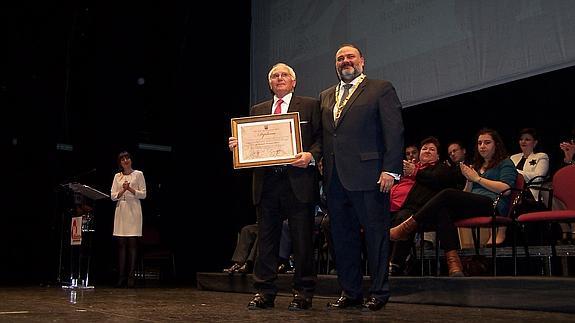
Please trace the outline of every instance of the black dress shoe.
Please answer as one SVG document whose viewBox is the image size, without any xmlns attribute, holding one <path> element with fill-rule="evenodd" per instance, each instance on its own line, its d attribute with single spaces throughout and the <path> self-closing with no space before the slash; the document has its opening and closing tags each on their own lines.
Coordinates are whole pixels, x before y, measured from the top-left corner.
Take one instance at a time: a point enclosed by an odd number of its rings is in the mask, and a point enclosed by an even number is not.
<svg viewBox="0 0 575 323">
<path fill-rule="evenodd" d="M 280 274 L 285 274 L 288 268 L 287 265 L 282 263 L 282 264 L 279 265 L 277 269 L 277 273 Z"/>
<path fill-rule="evenodd" d="M 235 271 L 238 273 L 244 275 L 252 272 L 251 265 L 250 266 L 247 262 Z"/>
<path fill-rule="evenodd" d="M 243 266 L 238 263 L 234 263 L 232 266 L 223 270 L 224 273 L 232 274 L 238 271 L 238 270 Z"/>
<path fill-rule="evenodd" d="M 273 308 L 274 306 L 274 297 L 270 295 L 266 295 L 258 293 L 254 295 L 254 297 L 248 304 L 248 309 L 253 310 L 260 309 Z"/>
<path fill-rule="evenodd" d="M 336 302 L 331 302 L 327 304 L 328 309 L 329 308 L 344 309 L 355 308 L 361 308 L 363 304 L 363 299 L 361 298 L 357 299 L 353 299 L 346 296 L 342 296 L 335 301 Z"/>
<path fill-rule="evenodd" d="M 373 311 L 377 311 L 381 309 L 385 306 L 386 302 L 385 302 L 374 297 L 370 297 L 363 305 L 364 308 Z"/>
<path fill-rule="evenodd" d="M 311 308 L 312 306 L 312 299 L 310 298 L 305 298 L 301 296 L 296 294 L 291 302 L 288 307 L 288 310 L 293 311 L 306 310 Z"/>
</svg>

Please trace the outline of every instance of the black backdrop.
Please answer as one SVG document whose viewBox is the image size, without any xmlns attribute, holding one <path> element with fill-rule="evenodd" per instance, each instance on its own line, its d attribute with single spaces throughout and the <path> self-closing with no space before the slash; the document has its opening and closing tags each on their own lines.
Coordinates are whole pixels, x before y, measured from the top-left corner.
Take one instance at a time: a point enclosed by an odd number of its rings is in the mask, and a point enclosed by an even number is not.
<svg viewBox="0 0 575 323">
<path fill-rule="evenodd" d="M 5 8 L 1 10 L 3 49 L 3 71 L 0 75 L 2 140 L 4 151 L 0 244 L 1 252 L 0 283 L 42 283 L 56 280 L 62 212 L 66 207 L 60 184 L 79 180 L 107 193 L 117 168 L 116 155 L 125 148 L 134 154 L 134 167 L 144 171 L 148 186 L 148 198 L 143 202 L 145 225 L 157 226 L 176 251 L 179 284 L 193 283 L 196 271 L 216 271 L 227 265 L 232 253 L 237 232 L 242 226 L 256 220 L 250 198 L 250 171 L 232 171 L 231 155 L 227 149 L 230 117 L 247 116 L 249 105 L 250 2 L 234 2 L 230 4 L 206 3 L 212 10 L 199 10 L 190 4 L 141 5 L 128 8 L 67 6 L 63 8 Z M 453 139 L 463 139 L 471 150 L 475 132 L 484 125 L 501 130 L 511 152 L 516 152 L 516 133 L 521 127 L 532 126 L 540 130 L 545 148 L 557 162 L 560 157 L 558 142 L 568 135 L 575 119 L 572 104 L 575 95 L 570 87 L 574 67 L 410 108 L 404 111 L 407 142 L 417 142 L 427 135 L 436 135 L 444 142 Z M 95 244 L 94 280 L 96 284 L 110 282 L 114 262 L 112 237 L 113 203 L 106 200 L 96 203 L 97 230 Z M 172 147 L 170 152 L 139 149 L 139 142 Z M 55 149 L 57 142 L 72 145 L 73 151 Z"/>
<path fill-rule="evenodd" d="M 56 279 L 60 224 L 65 205 L 59 184 L 76 180 L 108 193 L 116 169 L 116 155 L 125 148 L 134 155 L 134 167 L 144 171 L 148 187 L 148 197 L 143 203 L 145 225 L 157 225 L 176 251 L 179 280 L 183 283 L 193 282 L 195 271 L 216 269 L 226 264 L 234 244 L 236 232 L 243 224 L 255 220 L 249 198 L 249 174 L 245 172 L 232 173 L 230 155 L 227 149 L 230 117 L 245 115 L 249 107 L 249 52 L 250 12 L 249 1 L 228 4 L 206 3 L 201 11 L 191 3 L 86 7 L 86 6 L 4 8 L 0 9 L 4 47 L 0 87 L 2 102 L 1 131 L 5 158 L 0 241 L 1 249 L 0 283 L 49 282 Z M 112 236 L 113 202 L 100 200 L 96 205 L 95 283 L 109 283 L 114 261 Z M 138 149 L 140 143 L 172 147 L 170 152 Z M 73 151 L 55 149 L 58 142 L 73 146 Z"/>
</svg>

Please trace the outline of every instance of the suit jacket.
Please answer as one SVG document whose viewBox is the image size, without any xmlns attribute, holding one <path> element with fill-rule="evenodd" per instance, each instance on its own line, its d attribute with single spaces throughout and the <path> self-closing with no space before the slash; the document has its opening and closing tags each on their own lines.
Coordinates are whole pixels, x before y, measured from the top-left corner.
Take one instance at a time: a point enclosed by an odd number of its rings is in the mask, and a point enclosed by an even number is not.
<svg viewBox="0 0 575 323">
<path fill-rule="evenodd" d="M 374 80 L 365 78 L 347 102 L 342 111 L 338 124 L 336 125 L 333 118 L 333 111 L 335 103 L 335 89 L 339 84 L 324 91 L 320 95 L 322 114 L 324 162 L 324 177 L 327 187 L 330 185 L 332 173 L 335 167 L 342 185 L 348 190 L 353 191 L 373 190 L 378 188 L 377 182 L 382 171 L 400 174 L 402 170 L 402 162 L 404 154 L 403 141 L 403 126 L 401 105 L 394 88 L 390 82 L 382 80 Z"/>
<path fill-rule="evenodd" d="M 530 154 L 526 159 L 523 170 L 517 170 L 524 178 L 526 183 L 538 176 L 547 176 L 549 169 L 549 158 L 547 154 L 542 152 Z M 548 197 L 548 193 L 532 188 L 530 190 L 533 196 L 538 199 L 541 197 L 547 204 Z M 520 161 L 524 153 L 517 153 L 510 157 L 514 165 L 517 165 Z M 539 178 L 534 181 L 543 181 L 545 178 Z"/>
<path fill-rule="evenodd" d="M 288 108 L 288 112 L 299 112 L 303 151 L 311 153 L 316 163 L 320 160 L 322 152 L 321 135 L 321 117 L 318 100 L 314 98 L 297 96 L 293 95 Z M 314 203 L 318 201 L 319 196 L 318 172 L 316 166 L 310 166 L 303 168 L 288 166 L 287 172 L 292 189 L 297 199 L 305 203 Z M 262 190 L 266 171 L 266 167 L 254 169 L 253 176 L 253 203 L 257 205 L 261 200 Z M 270 114 L 272 108 L 273 100 L 269 100 L 253 106 L 250 111 L 250 116 Z"/>
<path fill-rule="evenodd" d="M 542 152 L 538 153 L 532 153 L 527 157 L 524 165 L 523 170 L 518 170 L 518 172 L 524 176 L 526 182 L 537 176 L 547 176 L 549 168 L 549 158 L 547 154 Z M 516 166 L 520 161 L 522 156 L 523 156 L 522 152 L 511 156 L 510 158 L 513 162 Z"/>
</svg>

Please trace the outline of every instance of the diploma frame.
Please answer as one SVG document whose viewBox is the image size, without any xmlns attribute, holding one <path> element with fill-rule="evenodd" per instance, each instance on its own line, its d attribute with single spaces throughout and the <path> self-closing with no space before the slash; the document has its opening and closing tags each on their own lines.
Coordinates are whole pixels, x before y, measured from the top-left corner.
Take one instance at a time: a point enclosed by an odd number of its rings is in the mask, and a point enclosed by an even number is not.
<svg viewBox="0 0 575 323">
<path fill-rule="evenodd" d="M 234 169 L 269 166 L 289 164 L 295 160 L 295 155 L 303 151 L 302 146 L 299 112 L 292 112 L 284 114 L 275 114 L 235 118 L 231 118 L 231 128 L 232 136 L 237 138 L 238 142 L 237 146 L 233 149 L 233 165 Z"/>
</svg>

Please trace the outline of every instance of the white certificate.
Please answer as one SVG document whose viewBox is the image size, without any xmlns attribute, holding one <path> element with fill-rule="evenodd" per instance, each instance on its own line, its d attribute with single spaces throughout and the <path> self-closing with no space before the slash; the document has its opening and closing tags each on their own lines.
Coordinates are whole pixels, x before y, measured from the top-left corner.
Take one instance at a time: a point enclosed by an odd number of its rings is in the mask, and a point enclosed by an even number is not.
<svg viewBox="0 0 575 323">
<path fill-rule="evenodd" d="M 283 114 L 257 116 L 231 119 L 232 135 L 238 139 L 238 144 L 234 151 L 234 169 L 242 168 L 256 167 L 287 164 L 295 160 L 295 155 L 302 151 L 301 134 L 298 112 Z"/>
</svg>

